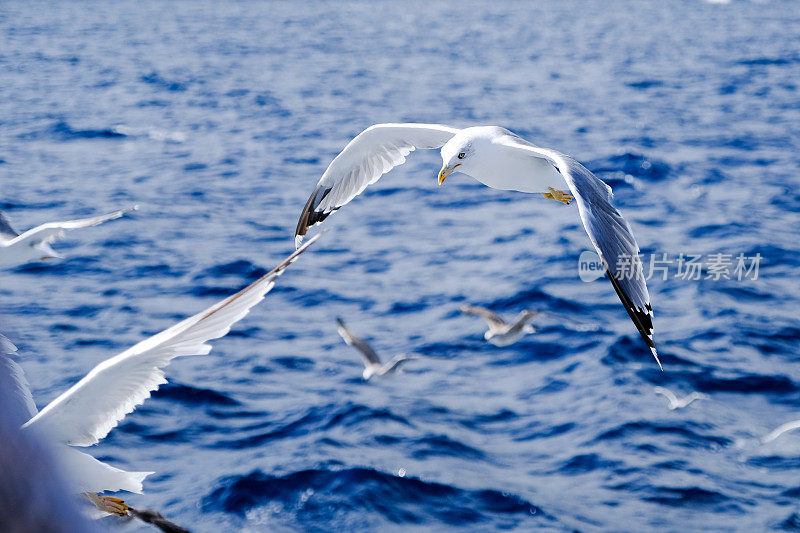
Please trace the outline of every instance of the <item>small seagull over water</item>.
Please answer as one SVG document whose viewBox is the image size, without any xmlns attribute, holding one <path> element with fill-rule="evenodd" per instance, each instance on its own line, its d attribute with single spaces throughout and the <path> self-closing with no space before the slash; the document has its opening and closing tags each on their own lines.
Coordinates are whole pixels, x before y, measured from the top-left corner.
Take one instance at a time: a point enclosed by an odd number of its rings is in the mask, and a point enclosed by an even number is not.
<svg viewBox="0 0 800 533">
<path fill-rule="evenodd" d="M 261 301 L 273 287 L 276 279 L 316 238 L 311 240 L 288 257 L 276 268 L 237 293 L 100 363 L 74 385 L 38 412 L 21 368 L 9 358 L 0 355 L 0 362 L 11 369 L 10 374 L 15 381 L 15 392 L 19 405 L 30 418 L 22 427 L 37 431 L 54 446 L 54 454 L 73 493 L 85 496 L 103 512 L 125 516 L 130 508 L 122 499 L 97 494 L 106 491 L 125 491 L 141 493 L 143 480 L 154 472 L 128 472 L 111 466 L 75 448 L 96 445 L 129 413 L 146 400 L 154 390 L 166 382 L 163 369 L 176 357 L 208 354 L 211 350 L 208 341 L 226 336 L 232 325 L 247 315 L 250 309 Z"/>
<path fill-rule="evenodd" d="M 653 338 L 652 308 L 640 262 L 635 261 L 639 248 L 629 225 L 612 203 L 612 190 L 575 159 L 557 151 L 536 146 L 504 128 L 492 126 L 457 129 L 442 124 L 374 124 L 354 138 L 331 162 L 305 205 L 296 228 L 295 241 L 298 246 L 310 227 L 320 223 L 393 168 L 403 163 L 408 155 L 416 149 L 441 149 L 443 165 L 438 175 L 439 185 L 453 172 L 462 172 L 492 188 L 542 194 L 546 198 L 567 204 L 575 199 L 583 225 L 607 272 L 608 277 L 632 321 L 660 366 Z"/>
<path fill-rule="evenodd" d="M 506 346 L 514 343 L 527 334 L 535 333 L 536 328 L 529 322 L 535 317 L 541 314 L 537 311 L 525 310 L 521 311 L 511 323 L 506 322 L 500 315 L 484 307 L 470 305 L 466 305 L 460 308 L 462 313 L 481 317 L 487 322 L 489 328 L 484 335 L 485 340 L 497 346 Z"/>
<path fill-rule="evenodd" d="M 670 389 L 658 386 L 654 388 L 654 392 L 667 398 L 668 402 L 668 409 L 673 410 L 683 408 L 687 406 L 696 400 L 704 399 L 708 399 L 708 395 L 694 391 L 688 395 L 679 399 Z"/>
<path fill-rule="evenodd" d="M 382 376 L 386 374 L 395 372 L 404 362 L 417 357 L 407 355 L 396 355 L 391 360 L 384 364 L 382 364 L 378 355 L 367 343 L 360 338 L 354 335 L 345 325 L 341 318 L 336 318 L 338 332 L 347 345 L 352 346 L 358 350 L 362 356 L 365 367 L 362 375 L 365 380 L 369 380 L 373 375 Z"/>
<path fill-rule="evenodd" d="M 132 211 L 137 210 L 138 206 L 132 207 L 93 217 L 59 222 L 48 222 L 19 234 L 11 225 L 5 214 L 0 213 L 0 265 L 10 266 L 35 261 L 61 258 L 64 257 L 51 248 L 51 244 L 68 230 L 95 226 L 107 221 L 119 218 Z"/>
</svg>

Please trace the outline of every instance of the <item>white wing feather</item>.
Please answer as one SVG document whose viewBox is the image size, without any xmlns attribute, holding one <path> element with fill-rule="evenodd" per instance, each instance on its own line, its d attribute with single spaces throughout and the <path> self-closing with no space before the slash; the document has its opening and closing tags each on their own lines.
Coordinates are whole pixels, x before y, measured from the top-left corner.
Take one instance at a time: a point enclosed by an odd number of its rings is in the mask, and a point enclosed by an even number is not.
<svg viewBox="0 0 800 533">
<path fill-rule="evenodd" d="M 355 137 L 329 165 L 310 197 L 301 215 L 296 231 L 296 244 L 299 245 L 308 228 L 320 223 L 331 213 L 349 202 L 367 187 L 395 167 L 405 162 L 405 158 L 416 149 L 433 149 L 440 148 L 460 130 L 443 125 L 410 123 L 408 124 L 380 124 L 371 126 Z"/>
<path fill-rule="evenodd" d="M 166 382 L 163 369 L 174 357 L 190 355 L 205 355 L 212 349 L 206 342 L 224 336 L 233 324 L 244 317 L 273 287 L 275 279 L 314 241 L 315 236 L 272 271 L 242 290 L 201 312 L 143 341 L 98 365 L 76 384 L 49 404 L 25 425 L 42 429 L 57 441 L 76 446 L 90 446 L 106 436 L 113 427 L 162 384 Z"/>
<path fill-rule="evenodd" d="M 28 419 L 32 417 L 38 412 L 27 380 L 22 369 L 9 355 L 17 352 L 17 348 L 4 336 L 0 333 L 0 372 L 2 372 L 10 378 L 11 393 L 7 399 L 13 404 L 4 406 L 8 410 L 13 410 L 14 414 L 23 418 L 19 421 Z"/>
</svg>

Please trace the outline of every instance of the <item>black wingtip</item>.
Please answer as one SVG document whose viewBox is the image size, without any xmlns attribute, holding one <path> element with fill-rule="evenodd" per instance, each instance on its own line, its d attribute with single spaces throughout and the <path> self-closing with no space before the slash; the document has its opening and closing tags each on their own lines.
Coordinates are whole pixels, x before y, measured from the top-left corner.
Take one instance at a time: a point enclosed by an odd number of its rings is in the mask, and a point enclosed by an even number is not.
<svg viewBox="0 0 800 533">
<path fill-rule="evenodd" d="M 326 212 L 316 211 L 316 209 L 325 197 L 333 190 L 329 187 L 320 187 L 318 186 L 310 196 L 303 209 L 296 228 L 295 237 L 297 245 L 302 241 L 303 236 L 305 236 L 309 228 L 325 220 L 336 209 Z"/>
<path fill-rule="evenodd" d="M 620 299 L 629 316 L 634 323 L 641 336 L 649 348 L 659 366 L 663 371 L 652 336 L 653 327 L 652 318 L 652 308 L 650 304 L 646 304 L 644 309 L 636 308 L 628 296 L 623 291 L 618 279 L 606 268 L 607 275 Z"/>
</svg>

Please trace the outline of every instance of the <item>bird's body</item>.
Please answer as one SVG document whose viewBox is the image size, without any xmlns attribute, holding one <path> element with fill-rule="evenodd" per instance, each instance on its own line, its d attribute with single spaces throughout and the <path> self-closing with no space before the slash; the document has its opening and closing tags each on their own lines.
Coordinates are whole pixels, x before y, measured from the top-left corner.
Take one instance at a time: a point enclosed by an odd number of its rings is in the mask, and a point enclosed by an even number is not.
<svg viewBox="0 0 800 533">
<path fill-rule="evenodd" d="M 585 229 L 605 268 L 612 284 L 628 314 L 657 361 L 658 357 L 653 339 L 652 308 L 638 254 L 639 249 L 630 227 L 612 203 L 611 189 L 571 156 L 539 147 L 500 127 L 486 126 L 459 129 L 437 124 L 379 124 L 368 128 L 352 140 L 328 167 L 305 205 L 297 225 L 295 239 L 298 246 L 309 227 L 320 223 L 395 166 L 402 164 L 409 153 L 416 149 L 441 149 L 443 166 L 439 174 L 440 185 L 452 172 L 462 172 L 493 188 L 541 194 L 564 203 L 575 200 Z"/>
<path fill-rule="evenodd" d="M 73 492 L 87 494 L 102 510 L 123 514 L 128 507 L 120 500 L 108 497 L 100 497 L 92 493 L 122 490 L 141 494 L 143 479 L 153 472 L 129 472 L 113 467 L 75 448 L 97 444 L 129 413 L 148 398 L 151 392 L 166 382 L 163 369 L 176 357 L 208 354 L 212 348 L 206 342 L 226 335 L 233 324 L 241 319 L 271 290 L 277 277 L 305 250 L 305 246 L 291 255 L 275 269 L 239 292 L 147 339 L 119 354 L 100 363 L 68 390 L 37 412 L 21 369 L 7 357 L 3 359 L 15 380 L 19 408 L 25 410 L 30 418 L 22 429 L 38 431 L 53 445 L 54 453 Z M 122 505 L 112 511 L 110 507 L 100 507 L 113 501 Z"/>
<path fill-rule="evenodd" d="M 670 389 L 658 386 L 654 388 L 654 393 L 662 395 L 669 401 L 668 406 L 670 410 L 673 410 L 683 408 L 687 406 L 696 400 L 709 398 L 705 394 L 694 391 L 682 398 L 678 398 Z"/>
<path fill-rule="evenodd" d="M 463 146 L 470 146 L 472 151 L 481 153 L 481 157 L 472 160 L 468 166 L 462 162 L 458 171 L 467 174 L 483 184 L 495 189 L 533 193 L 547 193 L 551 187 L 558 190 L 567 188 L 567 182 L 551 162 L 544 158 L 532 157 L 523 151 L 516 150 L 513 146 L 500 141 L 506 140 L 513 133 L 503 128 L 492 126 L 488 127 L 472 127 L 461 130 L 442 147 L 442 157 L 446 160 L 466 161 L 468 153 L 462 160 L 457 158 Z M 503 171 L 497 172 L 498 163 L 502 159 Z"/>
<path fill-rule="evenodd" d="M 463 313 L 481 317 L 486 321 L 489 328 L 484 335 L 485 340 L 496 346 L 507 346 L 516 342 L 527 334 L 535 333 L 536 329 L 530 322 L 534 317 L 540 314 L 539 312 L 527 310 L 521 311 L 510 323 L 505 321 L 501 316 L 485 308 L 477 306 L 464 306 L 460 309 Z"/>
<path fill-rule="evenodd" d="M 376 352 L 364 341 L 360 338 L 354 335 L 346 326 L 341 318 L 337 318 L 337 330 L 345 343 L 357 349 L 361 355 L 366 369 L 362 373 L 363 379 L 368 380 L 373 376 L 382 376 L 394 372 L 399 369 L 401 364 L 416 357 L 401 354 L 395 356 L 386 363 L 381 363 L 380 359 Z"/>
<path fill-rule="evenodd" d="M 12 266 L 34 261 L 53 259 L 63 257 L 51 247 L 52 242 L 59 238 L 68 230 L 95 226 L 104 222 L 121 217 L 127 213 L 138 208 L 135 206 L 131 208 L 120 210 L 94 217 L 60 222 L 50 222 L 40 225 L 21 234 L 15 231 L 4 214 L 0 213 L 0 266 Z"/>
</svg>

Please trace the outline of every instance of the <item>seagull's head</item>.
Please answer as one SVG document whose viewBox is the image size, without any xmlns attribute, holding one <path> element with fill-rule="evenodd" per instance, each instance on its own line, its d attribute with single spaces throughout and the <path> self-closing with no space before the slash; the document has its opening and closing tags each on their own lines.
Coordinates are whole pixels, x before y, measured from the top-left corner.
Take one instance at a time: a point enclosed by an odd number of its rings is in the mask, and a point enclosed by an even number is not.
<svg viewBox="0 0 800 533">
<path fill-rule="evenodd" d="M 471 157 L 474 153 L 475 149 L 471 140 L 462 138 L 458 134 L 441 148 L 441 154 L 443 161 L 443 166 L 438 175 L 438 182 L 440 186 L 448 176 L 456 171 L 469 174 L 470 165 L 472 161 Z"/>
</svg>

